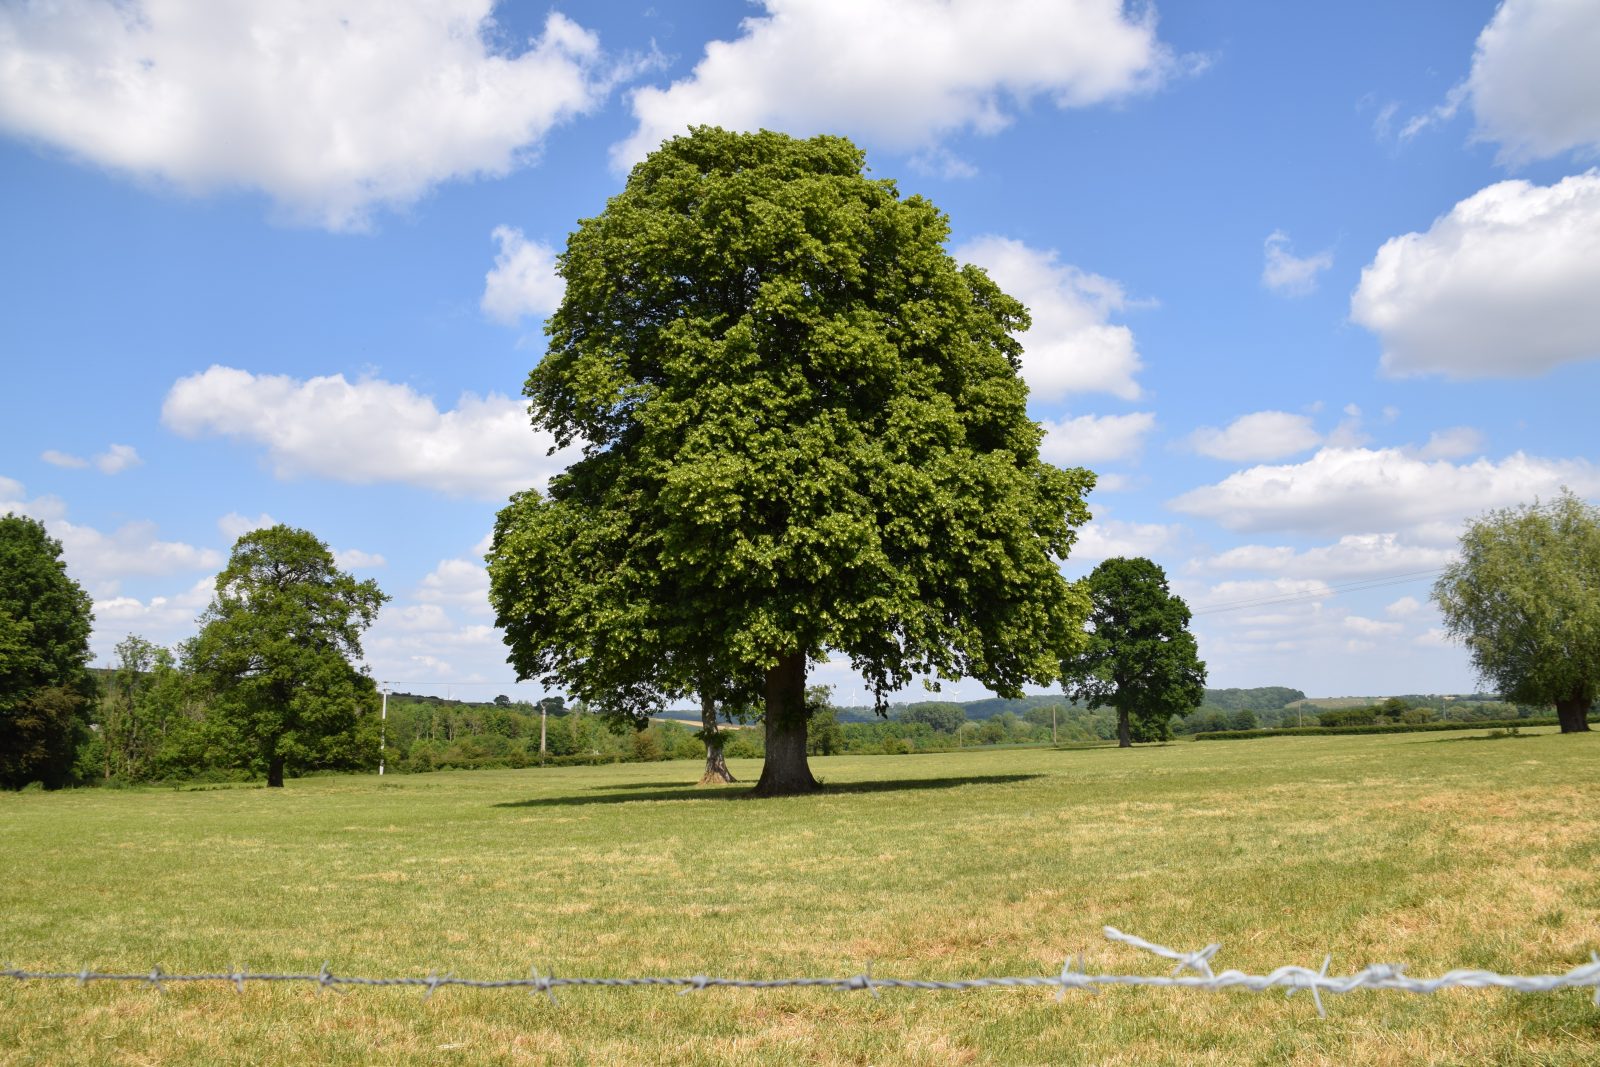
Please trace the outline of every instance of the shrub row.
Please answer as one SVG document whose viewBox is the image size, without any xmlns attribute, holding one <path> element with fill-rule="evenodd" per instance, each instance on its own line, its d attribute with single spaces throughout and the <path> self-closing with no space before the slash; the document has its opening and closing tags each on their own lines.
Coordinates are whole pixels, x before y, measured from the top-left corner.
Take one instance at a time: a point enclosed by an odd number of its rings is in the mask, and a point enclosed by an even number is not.
<svg viewBox="0 0 1600 1067">
<path fill-rule="evenodd" d="M 1193 736 L 1193 740 L 1240 740 L 1268 737 L 1323 735 L 1373 734 L 1497 729 L 1559 725 L 1555 717 L 1538 717 L 1534 718 L 1467 722 L 1454 721 L 1410 724 L 1376 724 L 1336 727 L 1311 726 L 1294 728 L 1204 732 Z M 1592 715 L 1589 720 L 1592 724 L 1600 720 Z"/>
</svg>

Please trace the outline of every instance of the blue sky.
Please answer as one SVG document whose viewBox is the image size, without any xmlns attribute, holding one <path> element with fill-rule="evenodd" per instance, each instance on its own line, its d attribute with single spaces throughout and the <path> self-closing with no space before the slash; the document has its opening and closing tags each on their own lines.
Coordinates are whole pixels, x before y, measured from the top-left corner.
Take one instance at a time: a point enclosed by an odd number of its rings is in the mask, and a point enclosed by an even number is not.
<svg viewBox="0 0 1600 1067">
<path fill-rule="evenodd" d="M 521 410 L 520 384 L 543 350 L 541 322 L 561 293 L 549 261 L 579 218 L 598 213 L 641 152 L 691 123 L 850 135 L 867 150 L 873 173 L 930 198 L 952 218 L 952 254 L 983 266 L 1035 313 L 1023 363 L 1049 459 L 1099 471 L 1093 520 L 1067 567 L 1076 576 L 1109 554 L 1150 555 L 1190 602 L 1213 686 L 1292 685 L 1315 695 L 1471 691 L 1477 684 L 1463 650 L 1444 641 L 1427 593 L 1467 517 L 1571 489 L 1600 497 L 1594 418 L 1600 360 L 1600 7 L 1575 0 L 1314 5 L 1222 2 L 1128 6 L 1105 0 L 767 0 L 763 3 L 595 3 L 562 8 L 478 0 L 179 3 L 75 1 L 0 8 L 0 281 L 7 416 L 0 430 L 0 506 L 45 520 L 96 603 L 96 662 L 130 631 L 167 643 L 189 636 L 234 537 L 270 520 L 309 528 L 395 598 L 365 642 L 373 674 L 399 688 L 476 697 L 538 690 L 514 684 L 487 606 L 481 555 L 498 504 L 556 469 Z M 848 703 L 862 690 L 840 665 L 815 669 Z"/>
</svg>

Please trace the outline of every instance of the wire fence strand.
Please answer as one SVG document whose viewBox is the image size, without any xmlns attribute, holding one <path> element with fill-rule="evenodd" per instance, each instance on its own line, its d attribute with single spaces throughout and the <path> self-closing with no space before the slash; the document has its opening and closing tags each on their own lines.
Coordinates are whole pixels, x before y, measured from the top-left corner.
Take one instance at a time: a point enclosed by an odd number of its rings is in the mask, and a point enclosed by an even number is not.
<svg viewBox="0 0 1600 1067">
<path fill-rule="evenodd" d="M 601 988 L 668 987 L 687 993 L 716 988 L 760 989 L 803 988 L 870 992 L 899 989 L 947 991 L 1005 988 L 1055 988 L 1059 1001 L 1071 990 L 1097 991 L 1100 987 L 1125 986 L 1203 990 L 1241 989 L 1256 992 L 1283 989 L 1288 996 L 1308 990 L 1320 1015 L 1327 1016 L 1322 995 L 1376 990 L 1431 994 L 1447 989 L 1497 988 L 1523 993 L 1543 993 L 1566 989 L 1594 989 L 1594 1005 L 1600 1008 L 1600 953 L 1591 952 L 1590 961 L 1563 974 L 1520 976 L 1475 969 L 1456 969 L 1434 978 L 1415 978 L 1404 973 L 1404 965 L 1375 963 L 1349 975 L 1330 975 L 1331 955 L 1316 969 L 1294 964 L 1258 976 L 1234 970 L 1214 971 L 1210 961 L 1222 946 L 1217 942 L 1190 953 L 1169 948 L 1107 926 L 1103 928 L 1106 938 L 1177 963 L 1168 975 L 1136 975 L 1087 972 L 1081 957 L 1068 958 L 1057 975 L 932 980 L 873 977 L 869 969 L 853 976 L 752 979 L 697 975 L 677 977 L 560 977 L 533 969 L 526 978 L 476 979 L 430 973 L 425 976 L 369 977 L 334 974 L 326 961 L 316 973 L 257 973 L 241 968 L 223 972 L 172 975 L 157 967 L 141 973 L 111 973 L 92 971 L 32 972 L 5 966 L 0 977 L 21 981 L 55 981 L 140 983 L 163 993 L 168 985 L 183 983 L 229 983 L 242 993 L 247 983 L 307 984 L 341 993 L 357 988 L 396 987 L 421 989 L 428 998 L 441 988 L 514 989 L 547 996 L 555 1004 L 557 989 L 581 987 Z"/>
</svg>

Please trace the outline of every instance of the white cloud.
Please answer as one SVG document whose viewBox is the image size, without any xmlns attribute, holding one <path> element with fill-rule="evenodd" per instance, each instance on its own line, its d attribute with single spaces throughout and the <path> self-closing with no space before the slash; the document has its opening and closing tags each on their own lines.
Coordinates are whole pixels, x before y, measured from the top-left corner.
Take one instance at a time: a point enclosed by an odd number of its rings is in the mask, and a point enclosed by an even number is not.
<svg viewBox="0 0 1600 1067">
<path fill-rule="evenodd" d="M 1351 318 L 1381 337 L 1383 370 L 1395 376 L 1435 373 L 1454 378 L 1538 375 L 1560 364 L 1600 356 L 1600 202 L 1600 172 L 1591 171 L 1545 187 L 1518 180 L 1497 183 L 1458 203 L 1424 233 L 1411 233 L 1388 240 L 1365 269 L 1351 302 Z"/>
<path fill-rule="evenodd" d="M 1367 637 L 1387 636 L 1399 633 L 1403 628 L 1400 623 L 1376 620 L 1357 615 L 1347 615 L 1342 620 L 1342 625 L 1347 629 Z"/>
<path fill-rule="evenodd" d="M 48 524 L 64 519 L 66 512 L 66 505 L 60 498 L 50 495 L 27 499 L 24 483 L 0 475 L 0 515 L 12 513 L 29 517 Z"/>
<path fill-rule="evenodd" d="M 1105 392 L 1130 401 L 1141 395 L 1133 376 L 1142 368 L 1130 328 L 1107 322 L 1110 315 L 1126 308 L 1130 302 L 1118 283 L 1058 262 L 1057 252 L 1035 249 L 1012 239 L 987 234 L 965 243 L 953 251 L 955 258 L 983 267 L 1002 290 L 1023 302 L 1030 311 L 1033 326 L 1019 338 L 1024 348 L 1021 373 L 1035 399 L 1052 400 L 1072 392 Z"/>
<path fill-rule="evenodd" d="M 364 654 L 375 676 L 401 689 L 410 684 L 446 681 L 463 683 L 502 678 L 508 692 L 513 674 L 506 664 L 506 650 L 498 630 L 479 622 L 461 623 L 439 604 L 395 604 L 385 608 L 363 641 Z"/>
<path fill-rule="evenodd" d="M 1600 26 L 1600 7 L 1587 0 L 1504 0 L 1478 39 L 1468 83 L 1477 124 L 1477 138 L 1500 143 L 1502 162 L 1516 163 L 1555 156 L 1572 149 L 1586 155 L 1600 152 Z"/>
<path fill-rule="evenodd" d="M 196 619 L 209 606 L 214 592 L 214 577 L 206 577 L 197 581 L 187 589 L 174 595 L 157 595 L 145 600 L 127 596 L 112 596 L 94 600 L 93 608 L 95 617 L 91 648 L 96 661 L 110 663 L 115 645 L 130 634 L 137 634 L 162 645 L 171 646 L 196 632 Z"/>
<path fill-rule="evenodd" d="M 1196 452 L 1210 457 L 1234 461 L 1264 460 L 1281 458 L 1314 448 L 1322 439 L 1314 429 L 1310 417 L 1278 411 L 1263 411 L 1241 416 L 1224 428 L 1201 427 L 1190 436 L 1190 443 Z"/>
<path fill-rule="evenodd" d="M 527 240 L 521 230 L 500 225 L 491 233 L 499 246 L 494 266 L 486 276 L 480 307 L 491 318 L 508 325 L 515 325 L 526 316 L 546 317 L 558 307 L 564 293 L 564 282 L 555 272 L 556 250 L 541 242 Z"/>
<path fill-rule="evenodd" d="M 383 555 L 375 553 L 369 553 L 359 549 L 335 549 L 333 553 L 335 563 L 338 567 L 351 570 L 356 569 L 367 569 L 384 567 L 388 561 Z"/>
<path fill-rule="evenodd" d="M 1191 566 L 1204 571 L 1256 571 L 1291 577 L 1314 577 L 1331 581 L 1356 579 L 1442 568 L 1456 558 L 1453 548 L 1415 543 L 1415 539 L 1394 533 L 1342 535 L 1335 543 L 1299 550 L 1286 546 L 1242 545 L 1194 562 Z"/>
<path fill-rule="evenodd" d="M 1432 432 L 1427 443 L 1418 450 L 1418 455 L 1425 459 L 1455 459 L 1481 452 L 1484 444 L 1483 435 L 1473 427 L 1460 426 Z"/>
<path fill-rule="evenodd" d="M 265 511 L 252 518 L 235 512 L 231 512 L 218 519 L 217 526 L 222 535 L 231 543 L 250 532 L 278 525 L 278 521 Z"/>
<path fill-rule="evenodd" d="M 65 558 L 74 576 L 91 583 L 114 583 L 131 576 L 157 576 L 197 570 L 214 570 L 223 564 L 223 556 L 213 549 L 197 547 L 183 542 L 159 540 L 154 522 L 140 521 L 127 523 L 108 534 L 93 528 L 59 520 L 49 525 L 50 533 L 61 541 Z"/>
<path fill-rule="evenodd" d="M 1069 555 L 1070 562 L 1095 562 L 1116 557 L 1139 557 L 1152 558 L 1171 549 L 1183 534 L 1181 525 L 1148 524 L 1113 520 L 1098 520 L 1088 524 L 1078 530 L 1078 537 Z"/>
<path fill-rule="evenodd" d="M 1409 141 L 1427 128 L 1448 122 L 1455 117 L 1468 95 L 1469 89 L 1467 84 L 1464 82 L 1451 88 L 1447 94 L 1444 102 L 1427 111 L 1408 120 L 1397 134 L 1400 141 Z"/>
<path fill-rule="evenodd" d="M 1294 530 L 1337 534 L 1347 529 L 1397 530 L 1428 522 L 1457 521 L 1488 509 L 1555 495 L 1564 484 L 1580 494 L 1600 493 L 1600 469 L 1584 459 L 1552 460 L 1515 453 L 1496 463 L 1485 458 L 1461 466 L 1442 460 L 1425 460 L 1404 449 L 1325 448 L 1300 464 L 1252 467 L 1235 473 L 1218 483 L 1193 489 L 1168 502 L 1177 511 L 1209 518 L 1232 530 Z"/>
<path fill-rule="evenodd" d="M 40 459 L 47 463 L 58 467 L 70 469 L 80 469 L 85 468 L 89 465 L 89 461 L 82 457 L 52 449 L 41 452 Z"/>
<path fill-rule="evenodd" d="M 187 437 L 224 436 L 265 445 L 275 473 L 282 479 L 310 475 L 352 484 L 400 482 L 452 495 L 496 499 L 543 482 L 568 462 L 567 455 L 546 456 L 553 438 L 530 428 L 524 404 L 505 396 L 463 393 L 453 410 L 439 411 L 433 400 L 404 385 L 376 379 L 349 382 L 341 375 L 299 379 L 216 366 L 176 381 L 165 399 L 161 418 L 166 426 Z"/>
<path fill-rule="evenodd" d="M 1056 421 L 1041 420 L 1045 435 L 1040 449 L 1041 459 L 1058 466 L 1068 467 L 1128 458 L 1139 450 L 1145 436 L 1155 427 L 1154 413 L 1142 412 L 1123 415 L 1100 416 L 1088 415 Z"/>
<path fill-rule="evenodd" d="M 97 468 L 104 474 L 113 475 L 136 466 L 142 465 L 144 461 L 133 446 L 121 444 L 111 444 L 107 451 L 96 456 L 94 462 Z"/>
<path fill-rule="evenodd" d="M 1130 491 L 1136 487 L 1135 480 L 1125 473 L 1106 473 L 1096 472 L 1096 478 L 1095 493 L 1100 494 Z"/>
<path fill-rule="evenodd" d="M 1422 610 L 1422 604 L 1414 597 L 1407 595 L 1392 602 L 1385 607 L 1385 613 L 1394 618 L 1401 619 L 1413 617 Z"/>
<path fill-rule="evenodd" d="M 1334 595 L 1327 582 L 1317 579 L 1279 578 L 1235 580 L 1216 583 L 1198 591 L 1187 591 L 1186 598 L 1194 612 L 1215 613 L 1256 608 L 1266 611 L 1267 615 L 1241 616 L 1240 620 L 1255 625 L 1286 622 L 1320 607 L 1320 601 Z"/>
<path fill-rule="evenodd" d="M 114 475 L 144 462 L 132 445 L 113 444 L 105 451 L 95 456 L 91 462 L 104 474 Z M 90 466 L 91 460 L 72 454 L 51 449 L 45 451 L 39 456 L 43 461 L 59 467 L 70 469 L 82 469 Z"/>
<path fill-rule="evenodd" d="M 159 576 L 203 569 L 216 569 L 222 562 L 222 556 L 214 550 L 157 538 L 157 525 L 148 521 L 127 522 L 110 533 L 66 520 L 67 508 L 59 498 L 48 496 L 26 500 L 24 484 L 0 476 L 0 515 L 15 512 L 45 524 L 48 534 L 62 544 L 62 556 L 72 577 L 98 593 L 114 591 L 123 578 L 134 576 Z"/>
<path fill-rule="evenodd" d="M 1264 241 L 1264 255 L 1265 259 L 1261 281 L 1264 286 L 1280 295 L 1301 297 L 1315 291 L 1319 274 L 1331 267 L 1333 260 L 1332 250 L 1325 250 L 1303 258 L 1292 255 L 1288 235 L 1281 230 L 1276 230 Z"/>
<path fill-rule="evenodd" d="M 540 36 L 515 49 L 498 41 L 491 0 L 238 0 L 226 4 L 133 0 L 62 0 L 50 4 L 7 5 L 0 20 L 0 128 L 64 150 L 95 165 L 165 180 L 185 190 L 260 189 L 295 215 L 335 229 L 361 228 L 374 207 L 408 205 L 441 181 L 478 175 L 500 176 L 530 159 L 551 127 L 597 107 L 610 90 L 598 38 L 566 17 L 550 13 Z"/>
<path fill-rule="evenodd" d="M 1062 108 L 1090 106 L 1158 86 L 1175 64 L 1156 37 L 1153 7 L 1130 13 L 1121 0 L 762 0 L 765 13 L 745 19 L 735 41 L 711 41 L 691 75 L 665 88 L 645 87 L 632 94 L 635 133 L 612 149 L 614 165 L 623 170 L 690 125 L 709 124 L 738 130 L 781 129 L 797 136 L 841 132 L 893 151 L 935 150 L 944 136 L 965 131 L 991 135 L 1009 124 L 1016 109 L 1042 97 Z"/>
<path fill-rule="evenodd" d="M 1358 448 L 1368 443 L 1372 439 L 1363 427 L 1363 415 L 1359 406 L 1351 402 L 1342 409 L 1346 417 L 1339 422 L 1323 441 L 1324 446 L 1331 448 Z"/>
<path fill-rule="evenodd" d="M 1444 648 L 1449 647 L 1454 643 L 1442 628 L 1433 628 L 1414 638 L 1412 644 L 1428 648 Z"/>
<path fill-rule="evenodd" d="M 487 570 L 482 564 L 461 558 L 442 560 L 421 582 L 416 599 L 426 604 L 441 604 L 463 606 L 484 611 L 488 611 L 489 578 Z"/>
</svg>

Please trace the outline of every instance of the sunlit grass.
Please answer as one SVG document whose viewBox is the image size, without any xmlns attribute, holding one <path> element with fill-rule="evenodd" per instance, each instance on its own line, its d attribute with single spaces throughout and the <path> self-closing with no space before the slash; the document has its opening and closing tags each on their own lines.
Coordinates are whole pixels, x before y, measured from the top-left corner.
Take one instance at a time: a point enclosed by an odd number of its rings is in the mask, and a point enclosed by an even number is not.
<svg viewBox="0 0 1600 1067">
<path fill-rule="evenodd" d="M 1082 951 L 1091 970 L 1165 974 L 1158 961 L 1099 937 L 1106 923 L 1177 948 L 1224 942 L 1215 964 L 1256 972 L 1333 955 L 1335 973 L 1395 961 L 1422 977 L 1463 965 L 1519 973 L 1565 972 L 1600 947 L 1600 740 L 1546 733 L 1490 741 L 1420 735 L 1305 738 L 1090 751 L 1020 750 L 814 760 L 828 793 L 770 802 L 739 799 L 741 788 L 695 789 L 695 763 L 295 780 L 285 790 L 104 791 L 0 796 L 0 957 L 26 969 L 317 971 L 370 975 L 526 976 L 531 965 L 565 975 L 715 974 L 752 977 L 856 974 L 930 978 L 1049 974 Z M 1122 990 L 1055 1001 L 1050 991 L 834 993 L 565 990 L 558 1005 L 526 994 L 469 991 L 317 993 L 312 987 L 174 987 L 163 995 L 138 987 L 0 982 L 0 1063 L 755 1063 L 1591 1063 L 1600 1061 L 1600 1012 L 1584 994 L 1362 993 L 1330 1000 L 1324 1021 L 1304 996 Z M 759 766 L 735 761 L 734 774 L 753 781 Z"/>
</svg>

